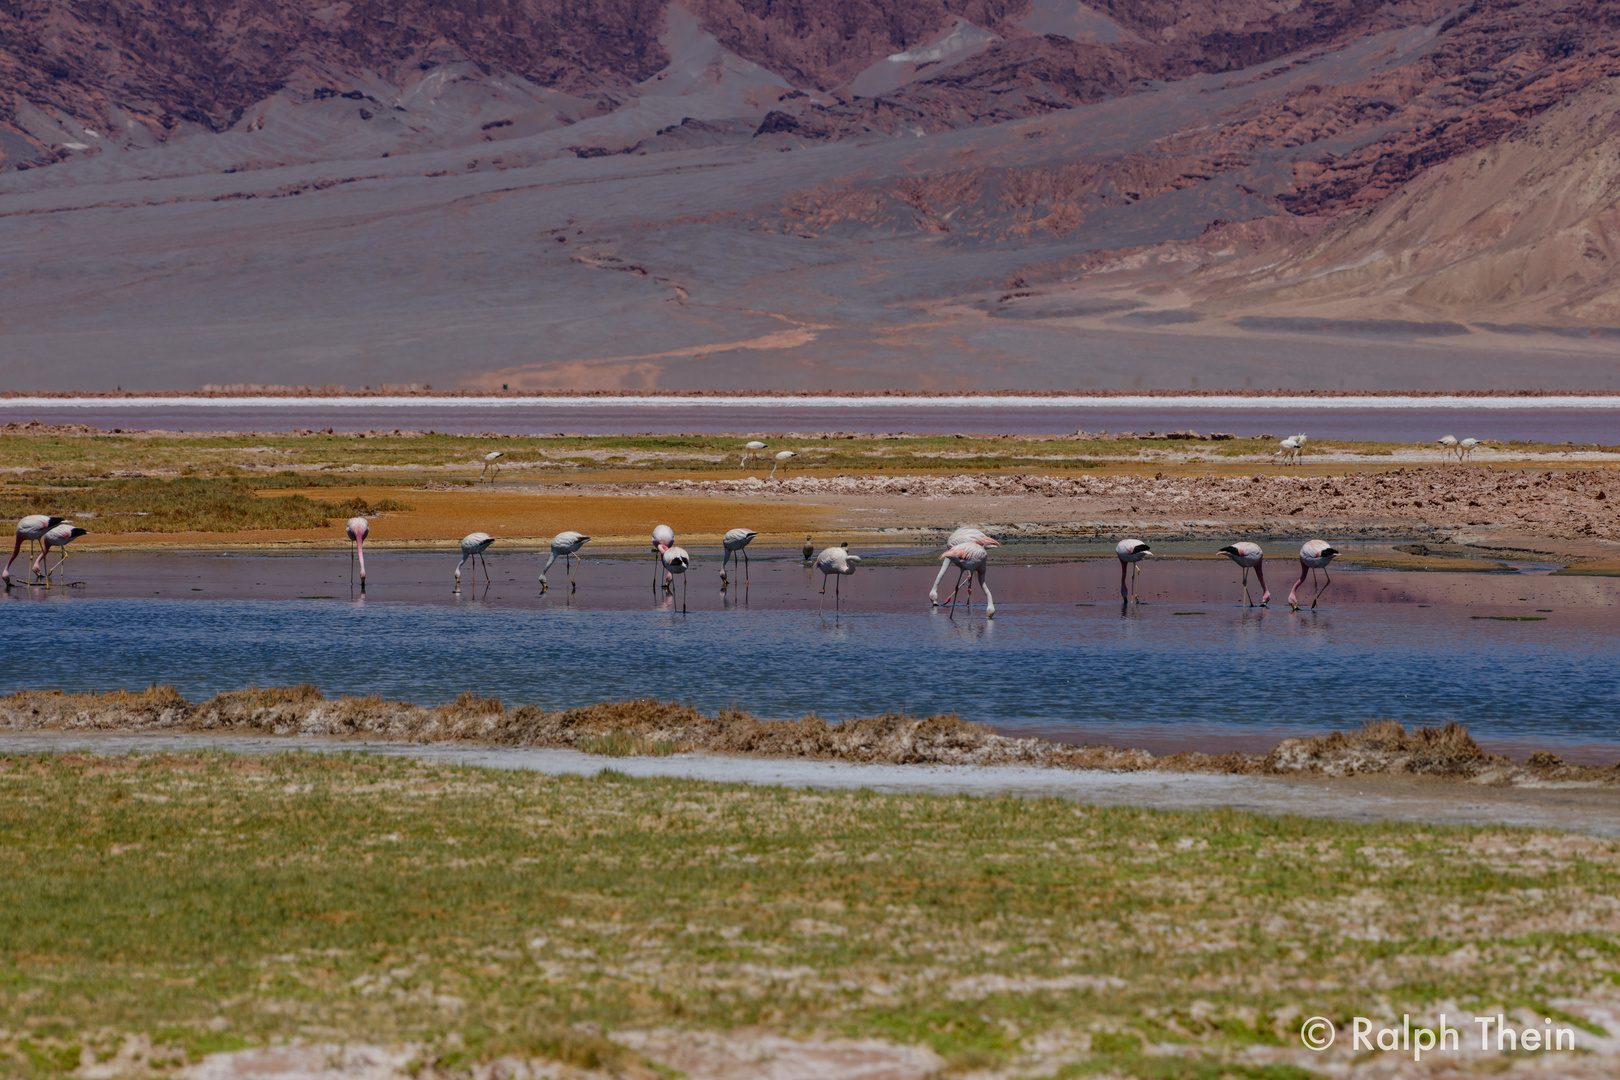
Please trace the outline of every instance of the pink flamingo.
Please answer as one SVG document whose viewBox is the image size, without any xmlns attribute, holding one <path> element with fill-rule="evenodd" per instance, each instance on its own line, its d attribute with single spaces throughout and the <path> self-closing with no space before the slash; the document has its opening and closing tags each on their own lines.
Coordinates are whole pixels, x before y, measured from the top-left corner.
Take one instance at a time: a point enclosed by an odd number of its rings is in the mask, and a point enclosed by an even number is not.
<svg viewBox="0 0 1620 1080">
<path fill-rule="evenodd" d="M 570 530 L 557 534 L 550 543 L 550 556 L 539 578 L 542 595 L 548 590 L 547 575 L 552 565 L 560 558 L 565 559 L 565 572 L 568 576 L 570 594 L 575 590 L 576 585 L 571 575 L 571 560 L 592 537 Z"/>
<path fill-rule="evenodd" d="M 736 528 L 728 531 L 723 538 L 724 554 L 720 570 L 722 589 L 728 584 L 726 568 L 729 561 L 735 556 L 737 561 L 745 566 L 745 585 L 747 581 L 747 562 L 746 547 L 758 535 L 757 531 L 743 528 Z"/>
<path fill-rule="evenodd" d="M 655 568 L 654 589 L 658 588 L 658 569 L 662 565 L 662 558 L 665 551 L 674 545 L 675 537 L 673 529 L 667 525 L 658 525 L 652 532 L 653 545 L 652 550 L 655 560 Z M 669 591 L 672 577 L 667 567 L 664 571 L 664 590 Z"/>
<path fill-rule="evenodd" d="M 993 598 L 985 580 L 988 554 L 984 546 L 968 539 L 943 553 L 948 564 L 956 565 L 959 569 L 959 577 L 949 605 L 954 615 L 954 604 L 963 576 L 967 577 L 968 608 L 971 613 L 971 593 L 973 576 L 976 575 L 986 600 L 986 619 L 993 619 L 995 610 Z"/>
<path fill-rule="evenodd" d="M 1116 555 L 1121 565 L 1121 586 L 1122 602 L 1126 603 L 1135 602 L 1139 603 L 1139 598 L 1135 595 L 1136 577 L 1140 569 L 1136 565 L 1144 558 L 1152 555 L 1149 545 L 1141 540 L 1132 538 L 1120 541 L 1116 546 Z M 1127 588 L 1127 569 L 1135 566 L 1137 571 L 1131 576 L 1129 588 Z"/>
<path fill-rule="evenodd" d="M 690 557 L 684 549 L 678 546 L 670 546 L 661 551 L 660 558 L 665 570 L 666 579 L 672 580 L 672 574 L 681 574 L 683 582 L 682 613 L 686 612 L 686 598 L 687 580 L 685 573 L 690 564 Z M 666 580 L 666 590 L 672 592 Z"/>
<path fill-rule="evenodd" d="M 822 600 L 821 607 L 824 611 L 825 584 L 828 576 L 837 575 L 835 582 L 835 609 L 841 607 L 841 597 L 839 587 L 842 576 L 852 575 L 858 567 L 861 557 L 849 553 L 846 546 L 825 548 L 817 557 L 816 568 L 823 573 Z"/>
<path fill-rule="evenodd" d="M 43 538 L 45 534 L 62 523 L 63 518 L 45 515 L 29 515 L 20 519 L 16 527 L 14 549 L 3 570 L 0 570 L 0 579 L 4 579 L 4 587 L 9 590 L 13 584 L 10 575 L 10 568 L 20 551 L 24 541 L 35 542 Z"/>
<path fill-rule="evenodd" d="M 67 556 L 66 546 L 79 536 L 86 535 L 88 531 L 69 522 L 63 522 L 46 532 L 41 538 L 42 549 L 30 570 L 34 577 L 42 577 L 48 587 L 52 573 L 60 569 Z M 53 547 L 62 548 L 58 563 L 54 569 L 46 569 L 46 562 L 49 551 Z"/>
<path fill-rule="evenodd" d="M 351 554 L 351 586 L 353 583 L 355 562 L 358 558 L 361 588 L 364 592 L 366 579 L 366 571 L 363 552 L 363 545 L 369 534 L 369 521 L 364 517 L 357 516 L 350 519 L 346 525 L 346 534 L 355 546 Z"/>
<path fill-rule="evenodd" d="M 955 530 L 947 540 L 947 548 L 953 548 L 960 544 L 967 542 L 975 543 L 984 548 L 999 547 L 998 541 L 972 526 L 962 526 Z M 953 564 L 947 553 L 942 558 L 941 566 L 929 594 L 931 606 L 938 606 L 938 586 L 948 568 Z"/>
<path fill-rule="evenodd" d="M 1311 607 L 1315 609 L 1320 596 L 1331 583 L 1331 578 L 1327 571 L 1329 564 L 1340 552 L 1324 540 L 1310 540 L 1301 547 L 1299 558 L 1301 569 L 1301 575 L 1291 590 L 1288 599 L 1292 608 L 1297 611 L 1299 606 L 1296 597 L 1297 588 L 1310 576 L 1314 582 L 1315 570 L 1322 569 L 1326 581 L 1317 588 Z"/>
<path fill-rule="evenodd" d="M 1220 553 L 1227 556 L 1242 569 L 1242 586 L 1246 604 L 1252 607 L 1252 602 L 1247 586 L 1248 571 L 1252 568 L 1263 591 L 1262 599 L 1259 606 L 1266 606 L 1269 601 L 1269 591 L 1266 587 L 1263 576 L 1263 551 L 1258 544 L 1251 542 L 1240 542 L 1220 549 Z"/>
<path fill-rule="evenodd" d="M 476 586 L 477 563 L 483 563 L 486 580 L 486 587 L 491 584 L 484 553 L 497 540 L 486 533 L 475 532 L 467 535 L 460 543 L 461 558 L 456 567 L 454 592 L 459 592 L 459 588 L 462 566 L 470 560 L 477 560 L 474 564 L 472 572 L 474 586 Z"/>
</svg>

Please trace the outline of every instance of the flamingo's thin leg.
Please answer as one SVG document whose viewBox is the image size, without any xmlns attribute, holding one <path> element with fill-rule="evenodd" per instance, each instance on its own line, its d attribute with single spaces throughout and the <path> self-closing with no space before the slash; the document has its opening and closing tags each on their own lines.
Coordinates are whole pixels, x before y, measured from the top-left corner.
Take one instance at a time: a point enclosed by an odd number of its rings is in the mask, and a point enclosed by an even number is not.
<svg viewBox="0 0 1620 1080">
<path fill-rule="evenodd" d="M 1313 599 L 1312 609 L 1315 609 L 1320 596 L 1327 586 L 1331 584 L 1331 577 L 1328 570 L 1324 567 L 1324 581 Z"/>
</svg>

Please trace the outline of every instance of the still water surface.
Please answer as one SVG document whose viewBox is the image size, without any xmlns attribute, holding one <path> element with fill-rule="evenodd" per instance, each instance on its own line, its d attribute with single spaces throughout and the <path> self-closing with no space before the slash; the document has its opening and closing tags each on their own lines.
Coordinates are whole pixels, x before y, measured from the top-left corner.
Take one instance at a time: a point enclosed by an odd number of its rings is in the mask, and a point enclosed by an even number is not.
<svg viewBox="0 0 1620 1080">
<path fill-rule="evenodd" d="M 81 423 L 104 428 L 255 431 L 407 429 L 511 435 L 827 431 L 1057 435 L 1077 431 L 1222 431 L 1244 436 L 1305 432 L 1316 438 L 1429 444 L 1445 433 L 1491 440 L 1620 444 L 1620 403 L 1612 398 L 1519 399 L 1265 398 L 1012 398 L 904 399 L 900 398 L 708 399 L 363 398 L 209 399 L 0 399 L 0 422 Z"/>
<path fill-rule="evenodd" d="M 108 690 L 169 681 L 192 699 L 245 686 L 312 682 L 328 694 L 373 694 L 433 705 L 470 689 L 507 701 L 560 707 L 649 694 L 710 710 L 733 704 L 772 718 L 817 712 L 831 720 L 892 710 L 947 712 L 1018 731 L 1114 741 L 1169 732 L 1225 737 L 1340 728 L 1380 716 L 1421 724 L 1457 719 L 1486 739 L 1620 745 L 1620 579 L 1549 576 L 1542 567 L 1511 573 L 1424 573 L 1337 568 L 1319 611 L 1289 612 L 1289 566 L 1277 557 L 1269 610 L 1241 608 L 1236 569 L 1223 562 L 1166 560 L 1143 571 L 1141 606 L 1122 614 L 1113 559 L 1040 563 L 1038 554 L 1007 553 L 990 571 L 998 612 L 931 613 L 925 597 L 938 565 L 888 565 L 876 556 L 842 584 L 843 610 L 818 612 L 820 579 L 787 553 L 759 553 L 746 588 L 720 593 L 715 559 L 693 566 L 685 602 L 653 591 L 650 560 L 594 557 L 577 570 L 578 591 L 568 597 L 559 565 L 549 595 L 537 594 L 538 553 L 491 552 L 492 583 L 450 592 L 455 555 L 375 551 L 367 594 L 349 590 L 347 557 L 85 553 L 68 560 L 82 588 L 13 590 L 0 605 L 10 653 L 0 688 Z"/>
</svg>

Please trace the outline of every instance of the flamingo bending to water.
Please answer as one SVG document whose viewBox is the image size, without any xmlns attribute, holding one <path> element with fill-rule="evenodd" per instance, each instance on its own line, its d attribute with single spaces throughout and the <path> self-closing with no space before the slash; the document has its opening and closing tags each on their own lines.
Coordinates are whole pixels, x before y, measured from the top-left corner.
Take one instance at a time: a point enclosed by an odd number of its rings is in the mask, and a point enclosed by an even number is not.
<svg viewBox="0 0 1620 1080">
<path fill-rule="evenodd" d="M 1448 456 L 1456 452 L 1459 442 L 1457 438 L 1451 434 L 1447 434 L 1436 440 L 1437 444 L 1442 447 L 1443 455 Z"/>
<path fill-rule="evenodd" d="M 1276 452 L 1271 456 L 1281 456 L 1284 464 L 1297 463 L 1298 454 L 1301 448 L 1300 436 L 1291 436 L 1282 440 L 1279 444 L 1280 450 Z"/>
<path fill-rule="evenodd" d="M 670 546 L 663 550 L 660 555 L 661 561 L 664 567 L 667 579 L 676 574 L 682 575 L 683 586 L 682 611 L 686 613 L 686 599 L 687 579 L 685 575 L 691 561 L 687 552 L 679 546 Z M 670 588 L 666 580 L 666 589 Z"/>
<path fill-rule="evenodd" d="M 1470 457 L 1474 451 L 1479 445 L 1479 440 L 1470 437 L 1462 439 L 1458 443 L 1457 449 L 1459 460 L 1465 460 Z"/>
<path fill-rule="evenodd" d="M 994 601 L 985 579 L 988 555 L 986 548 L 981 544 L 972 540 L 965 540 L 944 552 L 946 563 L 959 567 L 959 576 L 949 604 L 954 615 L 954 603 L 964 575 L 967 580 L 968 609 L 971 614 L 971 597 L 973 576 L 977 576 L 980 586 L 984 593 L 986 602 L 986 619 L 993 619 L 995 611 Z"/>
<path fill-rule="evenodd" d="M 822 600 L 821 607 L 824 611 L 825 584 L 828 576 L 837 575 L 835 582 L 835 608 L 841 607 L 841 597 L 839 587 L 842 576 L 849 576 L 855 572 L 860 561 L 860 557 L 849 553 L 846 546 L 827 548 L 818 555 L 816 561 L 816 568 L 823 573 Z"/>
<path fill-rule="evenodd" d="M 483 483 L 487 474 L 489 483 L 493 487 L 499 468 L 498 461 L 505 456 L 503 452 L 493 451 L 484 455 L 484 468 L 480 475 L 479 484 Z"/>
<path fill-rule="evenodd" d="M 369 521 L 364 517 L 358 516 L 350 519 L 346 525 L 346 534 L 354 545 L 351 555 L 351 586 L 353 582 L 355 562 L 358 558 L 361 588 L 365 589 L 366 573 L 363 551 L 363 544 L 369 534 Z"/>
<path fill-rule="evenodd" d="M 1309 540 L 1302 546 L 1299 557 L 1301 573 L 1290 592 L 1288 599 L 1291 606 L 1296 611 L 1299 607 L 1296 597 L 1297 588 L 1303 584 L 1309 575 L 1314 580 L 1315 570 L 1322 569 L 1326 581 L 1317 588 L 1311 607 L 1314 611 L 1321 594 L 1331 583 L 1331 578 L 1327 571 L 1329 564 L 1340 552 L 1324 540 Z"/>
<path fill-rule="evenodd" d="M 950 535 L 947 541 L 947 548 L 953 548 L 965 542 L 975 543 L 984 548 L 996 547 L 1000 546 L 998 541 L 972 526 L 961 526 Z M 931 606 L 938 606 L 938 586 L 946 571 L 953 564 L 947 553 L 942 558 L 941 566 L 929 594 Z"/>
<path fill-rule="evenodd" d="M 1121 565 L 1121 586 L 1122 602 L 1126 603 L 1135 602 L 1139 603 L 1139 599 L 1136 595 L 1136 581 L 1139 574 L 1139 564 L 1141 560 L 1152 555 L 1149 545 L 1141 540 L 1132 538 L 1120 541 L 1116 546 L 1116 555 Z M 1126 582 L 1128 569 L 1133 567 L 1136 571 L 1131 575 L 1129 589 Z"/>
<path fill-rule="evenodd" d="M 1247 576 L 1252 567 L 1263 592 L 1262 599 L 1259 606 L 1267 606 L 1269 599 L 1269 592 L 1263 579 L 1263 551 L 1258 543 L 1248 542 L 1240 542 L 1220 549 L 1220 553 L 1227 556 L 1242 569 L 1241 580 L 1246 606 L 1252 606 L 1252 601 L 1247 586 Z"/>
<path fill-rule="evenodd" d="M 751 459 L 757 459 L 759 451 L 767 448 L 767 443 L 757 440 L 750 440 L 745 445 L 745 452 L 742 458 L 741 468 L 746 469 Z"/>
<path fill-rule="evenodd" d="M 3 579 L 5 588 L 10 589 L 13 583 L 10 576 L 10 568 L 26 539 L 31 545 L 43 538 L 46 533 L 60 525 L 64 519 L 46 515 L 28 515 L 19 520 L 16 527 L 14 549 L 3 570 L 0 570 L 0 579 Z"/>
<path fill-rule="evenodd" d="M 464 537 L 460 543 L 461 558 L 457 565 L 455 573 L 455 591 L 459 591 L 462 566 L 472 559 L 483 563 L 487 586 L 491 580 L 483 554 L 497 539 L 484 532 L 473 532 Z M 473 571 L 473 580 L 476 585 L 476 562 Z"/>
<path fill-rule="evenodd" d="M 796 452 L 789 450 L 783 450 L 774 455 L 774 463 L 768 479 L 774 478 L 777 467 L 781 467 L 784 472 L 784 477 L 786 472 L 786 463 L 793 458 L 798 456 Z"/>
<path fill-rule="evenodd" d="M 728 530 L 723 539 L 724 554 L 720 570 L 722 587 L 728 582 L 726 571 L 727 563 L 734 557 L 745 566 L 745 584 L 747 579 L 747 563 L 746 546 L 758 535 L 757 531 L 741 528 Z"/>
<path fill-rule="evenodd" d="M 674 545 L 675 537 L 673 529 L 667 525 L 658 525 L 652 532 L 653 545 L 651 549 L 655 559 L 655 569 L 654 588 L 657 590 L 659 569 L 662 565 L 662 558 L 664 551 Z M 663 576 L 665 589 L 668 590 L 672 575 L 666 569 Z"/>
<path fill-rule="evenodd" d="M 45 583 L 49 585 L 52 574 L 60 570 L 67 556 L 66 545 L 78 537 L 87 534 L 88 530 L 76 526 L 69 522 L 63 522 L 45 533 L 41 538 L 41 550 L 30 570 L 34 577 L 43 577 Z M 49 551 L 53 547 L 62 548 L 56 568 L 46 569 L 46 562 Z"/>
<path fill-rule="evenodd" d="M 551 567 L 559 557 L 565 559 L 565 570 L 568 574 L 570 592 L 577 588 L 571 576 L 571 560 L 591 538 L 576 531 L 564 531 L 553 538 L 550 545 L 550 556 L 539 577 L 543 595 L 548 588 L 547 575 Z"/>
</svg>

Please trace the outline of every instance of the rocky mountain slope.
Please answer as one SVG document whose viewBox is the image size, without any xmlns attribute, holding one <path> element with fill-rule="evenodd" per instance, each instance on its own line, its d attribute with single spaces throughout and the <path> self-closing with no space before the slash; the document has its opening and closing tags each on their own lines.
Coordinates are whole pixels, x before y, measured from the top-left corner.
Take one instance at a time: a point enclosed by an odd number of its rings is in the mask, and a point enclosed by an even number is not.
<svg viewBox="0 0 1620 1080">
<path fill-rule="evenodd" d="M 102 378 L 112 341 L 161 387 L 207 382 L 453 382 L 542 386 L 723 385 L 738 366 L 765 385 L 1091 385 L 1282 383 L 1300 331 L 1366 355 L 1365 378 L 1393 385 L 1457 370 L 1503 372 L 1526 344 L 1563 355 L 1562 385 L 1596 385 L 1589 336 L 1620 322 L 1610 240 L 1612 83 L 1620 74 L 1620 7 L 1597 0 L 876 0 L 483 0 L 260 3 L 256 0 L 0 0 L 0 237 L 16 255 L 0 272 L 0 371 L 37 377 L 40 348 L 66 358 L 45 374 L 76 386 Z M 1501 355 L 1497 366 L 1450 366 L 1466 350 Z"/>
</svg>

